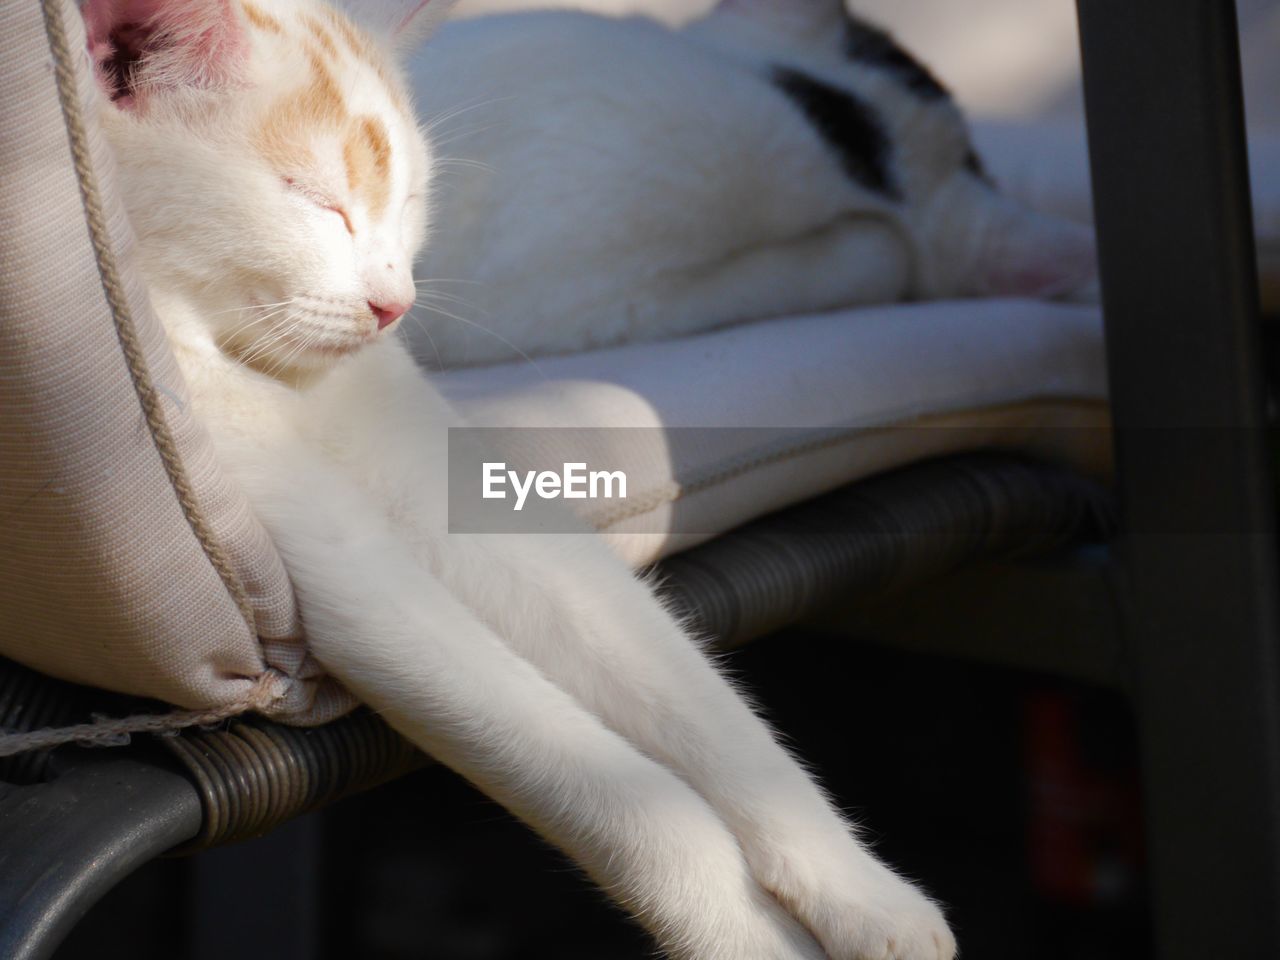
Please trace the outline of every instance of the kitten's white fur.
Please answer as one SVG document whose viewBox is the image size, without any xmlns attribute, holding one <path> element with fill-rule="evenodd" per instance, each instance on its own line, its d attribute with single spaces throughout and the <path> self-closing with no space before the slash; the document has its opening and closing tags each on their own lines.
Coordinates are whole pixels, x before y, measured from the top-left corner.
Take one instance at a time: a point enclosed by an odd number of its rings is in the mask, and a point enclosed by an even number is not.
<svg viewBox="0 0 1280 960">
<path fill-rule="evenodd" d="M 671 956 L 691 960 L 949 960 L 956 947 L 938 907 L 871 856 L 816 786 L 650 593 L 594 536 L 464 536 L 446 532 L 446 435 L 457 418 L 395 338 L 379 333 L 366 302 L 401 289 L 421 238 L 431 155 L 371 62 L 347 55 L 337 59 L 348 109 L 381 120 L 393 148 L 386 213 L 375 217 L 342 190 L 340 143 L 333 132 L 317 131 L 288 181 L 253 148 L 263 120 L 314 72 L 294 36 L 316 0 L 258 0 L 256 7 L 286 26 L 284 37 L 249 29 L 242 8 L 222 0 L 90 0 L 87 16 L 96 58 L 110 64 L 113 25 L 126 16 L 154 16 L 168 64 L 150 73 L 145 58 L 133 76 L 138 98 L 102 104 L 103 125 L 117 151 L 125 203 L 138 232 L 143 276 L 225 468 L 242 486 L 279 549 L 294 582 L 311 649 L 322 664 L 416 744 L 469 779 L 565 851 L 642 922 Z M 326 198 L 295 190 L 294 173 Z"/>
<path fill-rule="evenodd" d="M 428 330 L 408 330 L 415 356 L 428 365 L 457 366 L 682 334 L 731 322 L 916 297 L 1061 294 L 1087 281 L 1094 268 L 1089 231 L 1033 212 L 1002 195 L 963 166 L 970 139 L 962 117 L 949 98 L 924 98 L 883 66 L 849 58 L 841 0 L 723 0 L 708 16 L 678 31 L 643 18 L 617 19 L 565 11 L 520 13 L 449 23 L 411 66 L 412 80 L 444 155 L 435 202 L 449 241 L 429 246 L 416 271 L 444 315 L 425 317 Z M 860 99 L 874 110 L 892 149 L 887 161 L 904 194 L 898 201 L 860 185 L 843 171 L 837 155 L 772 78 L 777 67 L 789 68 Z"/>
</svg>

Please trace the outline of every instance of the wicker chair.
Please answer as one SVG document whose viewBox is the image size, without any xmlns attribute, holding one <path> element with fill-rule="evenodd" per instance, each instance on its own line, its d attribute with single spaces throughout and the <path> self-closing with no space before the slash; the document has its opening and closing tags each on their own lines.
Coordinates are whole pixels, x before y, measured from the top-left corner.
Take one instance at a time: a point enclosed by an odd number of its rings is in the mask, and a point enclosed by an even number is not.
<svg viewBox="0 0 1280 960">
<path fill-rule="evenodd" d="M 1130 689 L 1141 721 L 1156 930 L 1162 959 L 1280 955 L 1280 675 L 1277 671 L 1276 562 L 1264 425 L 1253 257 L 1233 5 L 1182 0 L 1080 0 L 1097 213 L 1117 438 L 1122 525 L 1110 548 L 1079 555 L 1064 548 L 1111 531 L 1109 495 L 1067 473 L 1003 457 L 978 455 L 905 468 L 763 520 L 664 563 L 667 591 L 708 632 L 730 646 L 825 610 L 887 631 L 886 639 L 1105 680 Z M 114 882 L 150 857 L 261 834 L 290 817 L 424 763 L 423 758 L 368 714 L 359 714 L 306 731 L 252 718 L 113 751 L 64 750 L 6 761 L 0 789 L 0 954 L 15 958 L 47 957 L 70 926 Z M 1017 638 L 977 621 L 967 631 L 893 631 L 860 605 L 868 597 L 898 596 L 900 605 L 927 605 L 953 570 L 969 564 L 969 585 L 1019 578 L 1016 562 L 996 576 L 973 561 L 1058 556 L 1044 593 L 1066 601 L 1018 611 Z M 7 666 L 0 681 L 0 724 L 30 728 L 74 719 L 101 704 L 103 696 Z"/>
</svg>

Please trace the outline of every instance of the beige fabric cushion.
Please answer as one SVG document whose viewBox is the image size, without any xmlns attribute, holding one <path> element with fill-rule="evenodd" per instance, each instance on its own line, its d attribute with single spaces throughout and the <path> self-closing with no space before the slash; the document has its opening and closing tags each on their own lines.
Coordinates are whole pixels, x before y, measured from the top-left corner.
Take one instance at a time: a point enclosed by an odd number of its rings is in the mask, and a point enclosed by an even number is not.
<svg viewBox="0 0 1280 960">
<path fill-rule="evenodd" d="M 113 189 L 109 157 L 89 115 L 95 98 L 79 13 L 69 0 L 15 0 L 0 5 L 0 297 L 0 653 L 62 678 L 204 709 L 243 699 L 269 666 L 289 677 L 267 712 L 292 720 L 319 722 L 349 707 L 349 696 L 321 681 L 303 651 L 293 598 L 281 562 L 246 503 L 216 467 L 209 442 L 188 409 L 185 390 L 164 336 L 130 270 L 131 236 Z"/>
</svg>

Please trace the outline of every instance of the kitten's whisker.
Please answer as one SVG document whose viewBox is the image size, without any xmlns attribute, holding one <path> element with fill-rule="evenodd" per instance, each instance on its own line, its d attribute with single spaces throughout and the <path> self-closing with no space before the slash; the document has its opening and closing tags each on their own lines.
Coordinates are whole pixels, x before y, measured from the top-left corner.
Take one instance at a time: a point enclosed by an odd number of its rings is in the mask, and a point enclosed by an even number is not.
<svg viewBox="0 0 1280 960">
<path fill-rule="evenodd" d="M 275 362 L 270 367 L 270 375 L 274 376 L 286 370 L 295 357 L 312 344 L 317 338 L 314 333 L 299 338 L 294 347 L 276 358 Z"/>
<path fill-rule="evenodd" d="M 439 125 L 471 111 L 487 106 L 506 101 L 516 99 L 515 95 L 488 99 L 469 104 L 464 104 L 428 120 L 423 123 L 420 128 L 424 134 L 428 135 L 436 129 Z"/>
<path fill-rule="evenodd" d="M 207 315 L 211 317 L 221 316 L 229 313 L 238 312 L 275 307 L 286 306 L 294 301 L 297 298 L 291 298 L 288 300 L 276 303 L 258 304 L 250 304 L 225 310 L 215 312 Z"/>
<path fill-rule="evenodd" d="M 478 124 L 467 127 L 462 127 L 449 131 L 447 135 L 430 141 L 433 150 L 439 150 L 455 142 L 485 131 L 496 128 L 500 124 L 494 123 Z"/>
<path fill-rule="evenodd" d="M 460 297 L 440 291 L 419 291 L 419 296 L 431 298 L 443 302 L 455 304 L 485 313 L 489 312 L 466 300 Z"/>
<path fill-rule="evenodd" d="M 287 310 L 286 306 L 258 317 L 252 318 L 240 324 L 228 332 L 227 336 L 235 336 L 257 325 L 265 323 L 276 317 Z"/>
<path fill-rule="evenodd" d="M 470 167 L 481 170 L 488 173 L 494 173 L 495 169 L 492 165 L 475 159 L 458 157 L 440 158 L 435 161 L 436 168 L 444 168 L 454 166 Z"/>
<path fill-rule="evenodd" d="M 416 316 L 411 311 L 407 314 L 407 318 L 414 321 L 426 336 L 435 356 L 436 362 L 436 369 L 444 369 L 444 364 L 440 353 L 430 333 L 427 325 L 421 318 Z"/>
<path fill-rule="evenodd" d="M 312 333 L 311 335 L 301 338 L 296 347 L 285 356 L 282 362 L 282 368 L 287 369 L 288 365 L 292 363 L 295 358 L 306 350 L 322 342 L 324 338 L 317 333 Z"/>
<path fill-rule="evenodd" d="M 241 325 L 231 333 L 234 335 L 243 332 L 258 324 L 267 323 L 282 314 L 287 314 L 289 308 L 285 307 L 278 310 L 273 310 L 268 315 L 257 317 L 257 319 Z M 279 327 L 267 333 L 265 339 L 274 339 L 280 332 Z M 293 317 L 286 316 L 284 320 L 280 321 L 283 325 L 292 323 Z"/>
<path fill-rule="evenodd" d="M 551 379 L 530 355 L 518 346 L 506 338 L 480 324 L 428 303 L 416 302 L 414 306 L 420 306 L 475 328 L 493 337 L 514 351 L 524 360 L 529 363 L 538 374 L 545 380 Z"/>
<path fill-rule="evenodd" d="M 300 321 L 293 324 L 285 330 L 259 344 L 256 349 L 248 355 L 247 361 L 257 361 L 267 356 L 277 349 L 283 343 L 288 344 L 291 335 L 300 325 Z"/>
<path fill-rule="evenodd" d="M 298 313 L 286 318 L 281 324 L 281 326 L 254 344 L 252 349 L 248 351 L 240 358 L 243 363 L 249 364 L 256 361 L 273 349 L 281 341 L 285 339 L 297 329 L 306 318 L 306 313 Z"/>
<path fill-rule="evenodd" d="M 293 349 L 279 358 L 272 368 L 272 375 L 277 377 L 284 372 L 288 370 L 290 365 L 296 356 L 300 354 L 304 349 L 310 346 L 309 342 L 301 342 Z"/>
<path fill-rule="evenodd" d="M 253 318 L 239 325 L 225 335 L 228 339 L 240 336 L 254 327 L 268 323 L 281 314 L 288 312 L 290 304 L 287 304 L 276 309 L 270 311 L 261 316 Z M 269 335 L 268 339 L 273 339 Z"/>
</svg>

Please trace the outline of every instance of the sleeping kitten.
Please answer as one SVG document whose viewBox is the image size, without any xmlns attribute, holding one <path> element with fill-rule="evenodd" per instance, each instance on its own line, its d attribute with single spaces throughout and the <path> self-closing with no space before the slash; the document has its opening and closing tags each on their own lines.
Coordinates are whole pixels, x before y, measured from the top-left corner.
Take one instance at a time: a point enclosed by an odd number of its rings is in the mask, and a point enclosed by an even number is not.
<svg viewBox="0 0 1280 960">
<path fill-rule="evenodd" d="M 363 28 L 316 0 L 87 0 L 83 13 L 101 88 L 101 123 L 117 155 L 122 193 L 139 241 L 141 271 L 224 467 L 243 487 L 288 566 L 314 655 L 406 737 L 483 789 L 573 858 L 648 929 L 669 956 L 691 960 L 949 960 L 956 948 L 939 908 L 873 857 L 824 796 L 646 588 L 593 536 L 461 536 L 446 532 L 446 429 L 459 421 L 391 333 L 414 298 L 410 266 L 423 237 L 434 161 L 388 49 L 405 48 L 442 16 L 448 0 L 391 8 L 356 3 Z"/>
<path fill-rule="evenodd" d="M 459 161 L 444 164 L 435 210 L 449 237 L 428 249 L 417 274 L 424 280 L 468 281 L 467 286 L 426 282 L 424 296 L 446 315 L 407 333 L 420 362 L 451 367 L 682 334 L 731 322 L 903 299 L 985 295 L 1050 296 L 1069 292 L 1091 279 L 1095 262 L 1089 230 L 1034 213 L 998 192 L 983 173 L 962 117 L 938 81 L 885 34 L 846 13 L 841 0 L 722 0 L 708 16 L 677 32 L 644 18 L 621 20 L 566 11 L 502 15 L 448 24 L 411 71 L 435 121 L 432 137 Z"/>
</svg>

